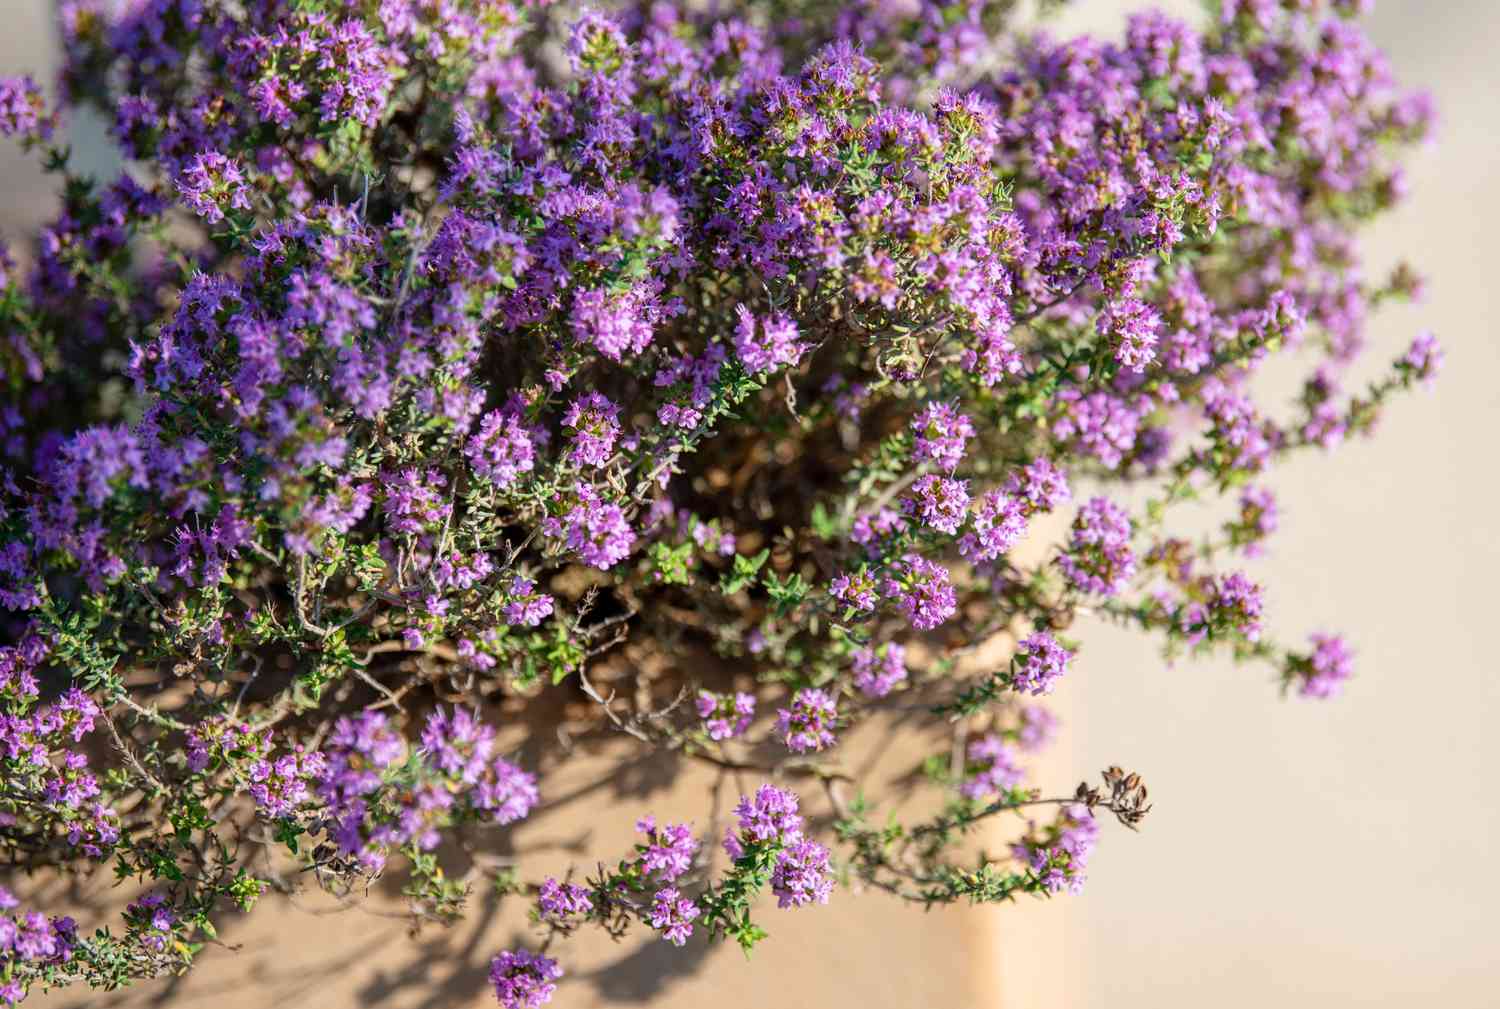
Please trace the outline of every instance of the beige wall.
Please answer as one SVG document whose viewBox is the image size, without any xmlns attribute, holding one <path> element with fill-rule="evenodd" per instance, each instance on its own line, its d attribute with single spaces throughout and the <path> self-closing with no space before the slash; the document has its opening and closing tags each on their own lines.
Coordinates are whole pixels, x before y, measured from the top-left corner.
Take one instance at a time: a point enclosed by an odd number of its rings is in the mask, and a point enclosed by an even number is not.
<svg viewBox="0 0 1500 1009">
<path fill-rule="evenodd" d="M 1397 403 L 1377 440 L 1301 461 L 1279 475 L 1284 525 L 1270 557 L 1252 569 L 1271 584 L 1272 628 L 1291 637 L 1324 627 L 1347 631 L 1359 650 L 1359 677 L 1336 703 L 1283 702 L 1257 671 L 1194 661 L 1166 669 L 1147 640 L 1092 627 L 1076 674 L 1059 699 L 1071 727 L 1050 779 L 1061 786 L 1112 761 L 1141 771 L 1158 805 L 1140 836 L 1107 828 L 1084 896 L 1048 905 L 899 919 L 869 898 L 790 920 L 751 971 L 729 950 L 654 988 L 644 981 L 672 961 L 629 947 L 591 952 L 594 963 L 639 965 L 565 989 L 557 1004 L 904 1006 L 977 1000 L 974 983 L 996 982 L 1007 1007 L 1408 1006 L 1421 996 L 1438 996 L 1444 1009 L 1479 1009 L 1500 1004 L 1494 908 L 1500 905 L 1500 869 L 1490 853 L 1499 826 L 1500 701 L 1489 644 L 1499 620 L 1500 525 L 1495 518 L 1500 346 L 1493 335 L 1500 208 L 1500 4 L 1491 0 L 1383 0 L 1371 23 L 1404 80 L 1435 90 L 1443 117 L 1439 144 L 1411 164 L 1412 200 L 1369 237 L 1374 267 L 1408 257 L 1432 278 L 1427 306 L 1392 311 L 1373 326 L 1379 356 L 1393 356 L 1418 328 L 1432 327 L 1447 344 L 1449 365 L 1436 394 Z M 245 953 L 207 961 L 173 1005 L 484 1005 L 482 959 L 512 926 L 451 933 L 436 951 L 411 947 L 394 921 L 351 915 L 303 918 L 304 925 L 247 922 Z M 0 69 L 45 69 L 39 0 L 0 0 L 7 22 L 0 38 Z M 0 150 L 5 228 L 36 211 L 36 184 Z M 1126 3 L 1079 0 L 1075 23 L 1116 24 Z M 331 965 L 318 946 L 337 937 L 352 955 Z M 789 990 L 792 970 L 817 969 L 820 983 Z M 946 952 L 969 941 L 977 953 L 966 960 Z M 100 1005 L 77 994 L 54 1004 Z M 157 987 L 132 1004 L 169 996 Z"/>
<path fill-rule="evenodd" d="M 1089 890 L 1067 908 L 1067 979 L 1035 1004 L 1128 1009 L 1206 1004 L 1216 1007 L 1410 1006 L 1421 996 L 1438 996 L 1444 1009 L 1500 1005 L 1500 956 L 1496 950 L 1500 870 L 1492 851 L 1500 826 L 1495 776 L 1500 769 L 1500 699 L 1492 639 L 1500 620 L 1500 528 L 1495 517 L 1500 351 L 1495 332 L 1500 204 L 1500 4 L 1489 0 L 1379 0 L 1369 25 L 1403 81 L 1433 90 L 1442 116 L 1438 144 L 1410 164 L 1411 200 L 1368 237 L 1372 273 L 1407 257 L 1432 279 L 1427 305 L 1391 310 L 1372 326 L 1372 357 L 1394 357 L 1419 328 L 1432 328 L 1447 345 L 1447 369 L 1436 391 L 1395 404 L 1374 441 L 1299 460 L 1274 480 L 1282 502 L 1282 529 L 1267 560 L 1251 569 L 1269 582 L 1271 627 L 1287 637 L 1322 628 L 1346 630 L 1358 650 L 1358 677 L 1335 702 L 1280 701 L 1258 672 L 1224 663 L 1184 663 L 1165 669 L 1148 641 L 1106 628 L 1092 629 L 1067 701 L 1073 709 L 1072 755 L 1081 770 L 1116 760 L 1143 773 L 1158 804 L 1140 837 L 1108 833 L 1092 863 Z M 1120 12 L 1136 4 L 1079 0 L 1085 12 Z"/>
</svg>

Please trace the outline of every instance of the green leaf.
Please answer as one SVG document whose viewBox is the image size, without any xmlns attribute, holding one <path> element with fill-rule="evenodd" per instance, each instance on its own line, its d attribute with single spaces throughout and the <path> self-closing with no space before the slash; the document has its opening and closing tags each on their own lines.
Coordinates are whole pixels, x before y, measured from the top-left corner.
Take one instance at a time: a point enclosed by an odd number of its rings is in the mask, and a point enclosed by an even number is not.
<svg viewBox="0 0 1500 1009">
<path fill-rule="evenodd" d="M 746 589 L 754 583 L 759 572 L 771 555 L 768 547 L 753 556 L 735 555 L 732 571 L 721 576 L 720 583 L 721 591 L 726 595 L 732 595 Z"/>
</svg>

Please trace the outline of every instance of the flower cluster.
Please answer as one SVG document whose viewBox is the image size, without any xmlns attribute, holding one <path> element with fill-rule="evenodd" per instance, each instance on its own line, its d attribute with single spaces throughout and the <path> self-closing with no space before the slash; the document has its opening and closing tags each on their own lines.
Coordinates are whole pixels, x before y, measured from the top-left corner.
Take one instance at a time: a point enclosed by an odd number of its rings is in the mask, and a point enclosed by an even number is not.
<svg viewBox="0 0 1500 1009">
<path fill-rule="evenodd" d="M 1018 753 L 997 734 L 988 734 L 969 743 L 965 752 L 966 772 L 960 788 L 961 794 L 970 799 L 982 799 L 988 796 L 1006 794 L 1022 782 L 1024 774 L 1017 761 Z"/>
<path fill-rule="evenodd" d="M 868 697 L 878 698 L 886 695 L 906 680 L 908 674 L 905 660 L 906 650 L 901 644 L 890 642 L 876 648 L 862 647 L 854 651 L 852 668 L 854 685 Z"/>
<path fill-rule="evenodd" d="M 1304 697 L 1328 698 L 1336 695 L 1353 673 L 1353 654 L 1340 636 L 1315 632 L 1311 638 L 1312 650 L 1304 656 L 1291 656 L 1288 660 L 1287 678 Z"/>
<path fill-rule="evenodd" d="M 501 1006 L 505 1009 L 537 1009 L 549 1002 L 556 989 L 556 981 L 563 976 L 563 970 L 554 959 L 524 950 L 502 951 L 491 961 L 490 980 Z"/>
<path fill-rule="evenodd" d="M 768 857 L 772 866 L 769 882 L 781 908 L 796 907 L 811 903 L 827 903 L 833 888 L 828 849 L 805 836 L 797 795 L 770 785 L 762 785 L 753 796 L 742 796 L 735 810 L 736 828 L 727 829 L 723 844 L 726 851 L 737 863 L 765 862 Z"/>
<path fill-rule="evenodd" d="M 1080 508 L 1074 523 L 1068 548 L 1058 556 L 1058 564 L 1071 586 L 1080 592 L 1108 596 L 1118 595 L 1128 587 L 1137 570 L 1137 563 L 1131 546 L 1132 528 L 1128 514 L 1117 504 L 1105 498 L 1097 497 L 1091 499 Z"/>
<path fill-rule="evenodd" d="M 1074 653 L 1064 647 L 1048 632 L 1038 632 L 1019 642 L 1016 651 L 1015 669 L 1012 674 L 1012 683 L 1015 690 L 1039 696 L 1051 693 L 1056 683 L 1066 671 Z"/>
<path fill-rule="evenodd" d="M 26 988 L 23 981 L 27 970 L 35 970 L 66 963 L 71 960 L 78 938 L 74 921 L 67 917 L 49 917 L 37 911 L 19 912 L 20 902 L 12 892 L 0 886 L 0 972 L 4 973 L 0 985 L 0 1003 L 13 1007 L 26 996 Z"/>
<path fill-rule="evenodd" d="M 1057 893 L 1064 890 L 1075 894 L 1081 891 L 1086 880 L 1085 871 L 1089 857 L 1097 843 L 1099 825 L 1092 812 L 1085 804 L 1078 803 L 1065 806 L 1055 821 L 1037 836 L 1031 836 L 1015 845 L 1015 855 L 1025 863 L 1041 888 L 1048 893 Z"/>
<path fill-rule="evenodd" d="M 655 817 L 647 816 L 637 822 L 636 829 L 648 838 L 645 843 L 638 845 L 639 852 L 638 865 L 643 873 L 657 875 L 663 880 L 672 881 L 689 871 L 700 846 L 688 824 L 669 825 L 658 828 Z"/>
<path fill-rule="evenodd" d="M 743 692 L 719 695 L 706 691 L 700 691 L 696 699 L 696 709 L 711 740 L 721 740 L 741 736 L 749 727 L 757 705 L 754 696 Z"/>
<path fill-rule="evenodd" d="M 338 720 L 322 750 L 315 793 L 332 824 L 331 835 L 342 853 L 369 871 L 379 870 L 392 850 L 429 851 L 440 842 L 442 829 L 461 819 L 478 819 L 504 825 L 526 817 L 539 798 L 535 777 L 509 761 L 492 755 L 494 730 L 465 711 L 437 708 L 425 719 L 419 752 L 411 754 L 405 741 L 385 716 L 371 711 Z"/>
<path fill-rule="evenodd" d="M 776 729 L 788 749 L 795 753 L 804 753 L 823 749 L 836 743 L 835 729 L 838 723 L 837 699 L 825 690 L 807 688 L 798 691 L 793 695 L 789 706 L 778 711 Z"/>
<path fill-rule="evenodd" d="M 1261 552 L 1280 522 L 1270 472 L 1286 457 L 1371 435 L 1397 394 L 1434 381 L 1444 352 L 1423 332 L 1360 392 L 1374 312 L 1423 288 L 1411 266 L 1373 278 L 1355 234 L 1402 199 L 1401 151 L 1429 134 L 1431 103 L 1401 89 L 1345 0 L 1234 0 L 1201 25 L 1142 13 L 1109 38 L 1049 36 L 1020 3 L 616 3 L 604 11 L 507 0 L 155 0 L 125 3 L 64 2 L 57 79 L 0 78 L 0 133 L 37 158 L 59 195 L 24 256 L 0 256 L 0 815 L 17 872 L 69 871 L 105 863 L 147 885 L 116 931 L 74 944 L 66 919 L 0 914 L 0 1002 L 77 980 L 110 988 L 186 967 L 224 909 L 253 904 L 273 856 L 300 859 L 319 883 L 345 893 L 399 859 L 415 913 L 451 921 L 468 892 L 441 865 L 453 831 L 501 831 L 541 809 L 542 770 L 616 731 L 676 762 L 827 782 L 839 873 L 918 904 L 1075 889 L 1103 811 L 1134 826 L 1145 806 L 1123 773 L 977 866 L 960 857 L 973 820 L 1047 800 L 1020 786 L 1019 755 L 1045 745 L 1055 722 L 1033 699 L 1052 690 L 1096 617 L 1162 636 L 1166 654 L 1217 649 L 1273 667 L 1289 691 L 1325 698 L 1350 678 L 1350 648 L 1331 634 L 1291 649 L 1270 636 L 1274 591 L 1222 566 L 1226 554 Z M 537 894 L 537 927 L 563 933 L 585 925 L 759 943 L 750 903 L 769 891 L 784 908 L 826 901 L 835 864 L 788 793 L 769 786 L 741 802 L 722 873 L 687 825 L 639 821 L 643 840 L 616 867 L 533 882 L 525 865 L 496 871 L 496 892 Z M 921 780 L 955 795 L 936 819 L 899 824 L 826 752 L 843 737 L 882 730 L 923 746 L 946 731 Z M 540 1006 L 562 973 L 550 958 L 522 951 L 497 956 L 491 978 L 504 1006 Z M 128 173 L 97 181 L 77 171 L 59 129 L 77 111 L 102 117 Z M 1266 403 L 1256 375 L 1275 359 L 1303 379 L 1295 403 Z M 1189 499 L 1220 508 L 1201 543 L 1175 509 Z M 525 767 L 501 753 L 513 732 Z"/>
</svg>

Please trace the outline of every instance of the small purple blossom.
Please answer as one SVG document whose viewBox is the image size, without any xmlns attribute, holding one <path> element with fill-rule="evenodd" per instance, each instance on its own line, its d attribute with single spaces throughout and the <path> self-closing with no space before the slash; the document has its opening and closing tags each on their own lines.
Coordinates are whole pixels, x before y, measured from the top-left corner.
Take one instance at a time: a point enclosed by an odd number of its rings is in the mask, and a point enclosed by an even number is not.
<svg viewBox="0 0 1500 1009">
<path fill-rule="evenodd" d="M 461 708 L 446 709 L 439 707 L 428 716 L 421 737 L 426 759 L 433 767 L 470 785 L 477 783 L 486 772 L 494 737 L 493 728 L 477 720 L 469 710 Z"/>
<path fill-rule="evenodd" d="M 173 932 L 177 919 L 176 913 L 164 895 L 154 892 L 144 895 L 127 906 L 126 915 L 134 927 L 137 941 L 152 952 L 163 953 L 174 938 Z M 53 952 L 49 928 L 46 951 L 40 948 L 24 949 L 23 941 L 18 941 L 16 948 L 30 959 L 35 959 L 42 955 L 49 955 Z M 34 917 L 43 920 L 40 915 Z"/>
<path fill-rule="evenodd" d="M 639 354 L 650 345 L 661 310 L 651 290 L 646 287 L 636 287 L 622 294 L 614 294 L 602 289 L 584 290 L 575 297 L 571 317 L 572 332 L 579 343 L 593 346 L 606 358 L 619 362 L 630 354 Z"/>
<path fill-rule="evenodd" d="M 500 952 L 491 962 L 489 977 L 501 1006 L 505 1009 L 538 1009 L 549 1001 L 556 989 L 556 982 L 564 974 L 556 961 L 548 957 L 522 950 Z"/>
<path fill-rule="evenodd" d="M 1293 666 L 1300 694 L 1305 697 L 1324 699 L 1336 696 L 1353 673 L 1353 654 L 1341 636 L 1316 633 L 1311 638 L 1313 649 L 1307 657 Z"/>
<path fill-rule="evenodd" d="M 275 818 L 289 815 L 311 797 L 315 783 L 326 773 L 326 761 L 322 753 L 315 751 L 309 752 L 298 746 L 291 751 L 269 760 L 264 759 L 253 762 L 248 771 L 249 784 L 248 789 L 258 808 L 268 816 Z"/>
<path fill-rule="evenodd" d="M 651 926 L 661 932 L 664 939 L 677 946 L 682 946 L 692 933 L 694 920 L 702 913 L 692 900 L 684 896 L 674 887 L 664 887 L 654 895 L 649 920 Z"/>
<path fill-rule="evenodd" d="M 606 501 L 588 484 L 579 484 L 576 489 L 577 503 L 560 520 L 554 520 L 554 530 L 562 539 L 567 548 L 578 553 L 584 563 L 606 571 L 629 555 L 635 547 L 636 535 L 618 504 Z"/>
<path fill-rule="evenodd" d="M 1003 794 L 1020 785 L 1024 778 L 1015 750 L 999 734 L 990 733 L 970 742 L 966 751 L 966 773 L 958 789 L 964 797 L 975 800 Z"/>
<path fill-rule="evenodd" d="M 1064 647 L 1049 633 L 1040 631 L 1022 640 L 1017 647 L 1012 684 L 1017 691 L 1039 696 L 1051 693 L 1056 683 L 1065 673 L 1074 653 Z"/>
<path fill-rule="evenodd" d="M 1398 365 L 1411 375 L 1414 380 L 1429 383 L 1434 380 L 1441 369 L 1444 361 L 1444 352 L 1441 345 L 1433 334 L 1425 331 L 1416 337 L 1408 350 L 1399 360 Z"/>
<path fill-rule="evenodd" d="M 1161 319 L 1153 307 L 1135 298 L 1127 298 L 1110 304 L 1098 321 L 1098 332 L 1107 339 L 1114 350 L 1115 359 L 1123 368 L 1133 371 L 1141 371 L 1155 360 L 1158 336 L 1161 326 Z"/>
<path fill-rule="evenodd" d="M 742 796 L 735 808 L 739 836 L 751 843 L 763 843 L 773 841 L 786 844 L 790 839 L 801 836 L 804 821 L 799 812 L 799 799 L 794 793 L 769 784 L 762 784 L 752 796 Z M 731 852 L 732 857 L 741 857 Z"/>
<path fill-rule="evenodd" d="M 688 824 L 674 824 L 658 827 L 654 816 L 645 816 L 636 823 L 636 830 L 646 835 L 646 842 L 639 845 L 639 863 L 643 872 L 658 874 L 662 880 L 670 882 L 677 879 L 691 869 L 701 845 Z"/>
<path fill-rule="evenodd" d="M 743 304 L 736 308 L 735 351 L 747 370 L 752 374 L 772 371 L 796 364 L 805 350 L 804 345 L 799 342 L 797 325 L 791 319 L 778 313 L 764 318 L 757 318 Z"/>
<path fill-rule="evenodd" d="M 176 183 L 185 203 L 197 214 L 210 224 L 223 221 L 227 210 L 249 211 L 251 207 L 248 188 L 242 171 L 236 163 L 218 152 L 211 151 L 198 154 L 184 171 Z"/>
<path fill-rule="evenodd" d="M 45 109 L 41 89 L 30 76 L 7 76 L 0 79 L 0 136 L 12 136 L 48 138 L 52 131 L 51 122 L 44 117 Z"/>
<path fill-rule="evenodd" d="M 589 393 L 572 403 L 563 417 L 562 423 L 571 440 L 571 457 L 583 466 L 602 466 L 609 460 L 620 432 L 619 408 L 600 393 Z"/>
<path fill-rule="evenodd" d="M 956 535 L 966 518 L 970 499 L 965 481 L 928 474 L 913 482 L 910 496 L 903 500 L 903 507 L 906 512 L 934 530 L 950 535 Z"/>
<path fill-rule="evenodd" d="M 1245 556 L 1256 557 L 1264 553 L 1263 542 L 1279 528 L 1279 512 L 1275 495 L 1269 488 L 1249 487 L 1240 496 L 1240 519 L 1230 530 L 1232 536 L 1236 537 L 1235 542 L 1242 543 Z"/>
<path fill-rule="evenodd" d="M 1103 497 L 1094 497 L 1084 504 L 1076 517 L 1068 547 L 1057 560 L 1059 566 L 1070 583 L 1081 592 L 1109 596 L 1120 594 L 1135 575 L 1137 569 L 1135 556 L 1130 547 L 1132 529 L 1129 517 L 1121 507 Z"/>
<path fill-rule="evenodd" d="M 906 554 L 891 570 L 884 583 L 884 595 L 894 598 L 913 628 L 920 630 L 929 630 L 940 625 L 957 612 L 957 598 L 949 573 L 945 567 L 918 554 Z"/>
<path fill-rule="evenodd" d="M 537 592 L 535 580 L 516 574 L 511 578 L 507 589 L 503 612 L 507 623 L 513 626 L 535 627 L 554 611 L 554 598 L 549 594 Z"/>
<path fill-rule="evenodd" d="M 721 695 L 706 691 L 699 691 L 695 702 L 698 713 L 710 738 L 716 741 L 741 736 L 748 728 L 754 716 L 756 702 L 753 695 L 741 692 Z"/>
<path fill-rule="evenodd" d="M 1028 526 L 1025 505 L 1008 493 L 993 489 L 981 497 L 971 521 L 971 530 L 965 533 L 959 544 L 960 555 L 974 564 L 993 562 L 1008 553 L 1026 533 Z"/>
<path fill-rule="evenodd" d="M 535 463 L 535 446 L 531 435 L 516 414 L 505 411 L 492 411 L 481 419 L 479 431 L 468 441 L 465 452 L 476 473 L 502 488 L 512 485 L 524 474 L 532 471 Z"/>
<path fill-rule="evenodd" d="M 833 578 L 830 584 L 830 590 L 833 597 L 846 607 L 857 612 L 869 612 L 874 610 L 879 601 L 879 586 L 872 573 L 865 567 L 854 572 L 839 574 Z"/>
<path fill-rule="evenodd" d="M 804 837 L 791 842 L 779 853 L 771 878 L 771 886 L 781 908 L 799 907 L 811 903 L 827 904 L 833 888 L 828 848 Z"/>
<path fill-rule="evenodd" d="M 594 905 L 588 890 L 573 883 L 560 881 L 554 877 L 547 877 L 540 886 L 537 903 L 539 916 L 545 921 L 564 927 L 571 927 L 576 917 L 591 914 Z"/>
<path fill-rule="evenodd" d="M 1215 624 L 1230 629 L 1251 641 L 1259 639 L 1264 605 L 1262 588 L 1240 572 L 1232 572 L 1214 582 L 1209 604 L 1211 619 Z"/>
<path fill-rule="evenodd" d="M 913 455 L 917 461 L 929 461 L 950 473 L 962 462 L 968 440 L 974 436 L 975 432 L 972 422 L 951 403 L 935 402 L 929 404 L 912 419 L 911 428 L 914 434 Z"/>
<path fill-rule="evenodd" d="M 836 743 L 835 728 L 839 722 L 835 698 L 825 690 L 805 688 L 795 692 L 789 706 L 778 710 L 776 730 L 788 748 L 797 754 L 824 749 Z"/>
<path fill-rule="evenodd" d="M 540 799 L 536 777 L 510 761 L 498 757 L 490 765 L 487 774 L 479 780 L 472 793 L 472 800 L 475 808 L 488 812 L 495 823 L 505 825 L 525 818 Z"/>
<path fill-rule="evenodd" d="M 883 697 L 907 679 L 908 673 L 905 661 L 906 650 L 902 645 L 890 642 L 876 648 L 862 647 L 853 652 L 853 674 L 856 687 L 865 695 L 876 698 Z"/>
<path fill-rule="evenodd" d="M 1007 494 L 1019 501 L 1028 516 L 1041 512 L 1051 512 L 1071 500 L 1071 493 L 1065 474 L 1046 458 L 1036 458 L 1020 469 L 1012 471 L 1007 477 L 1004 488 Z"/>
<path fill-rule="evenodd" d="M 1050 710 L 1040 705 L 1030 705 L 1021 709 L 1019 725 L 1016 731 L 1018 743 L 1023 751 L 1032 752 L 1043 749 L 1055 738 L 1058 720 Z"/>
</svg>

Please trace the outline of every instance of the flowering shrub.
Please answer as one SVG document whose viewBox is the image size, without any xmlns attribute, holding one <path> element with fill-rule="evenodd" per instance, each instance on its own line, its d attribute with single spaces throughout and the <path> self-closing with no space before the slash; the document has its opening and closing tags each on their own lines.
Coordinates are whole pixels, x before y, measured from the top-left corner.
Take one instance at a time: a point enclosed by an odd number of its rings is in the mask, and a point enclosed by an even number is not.
<svg viewBox="0 0 1500 1009">
<path fill-rule="evenodd" d="M 1376 281 L 1361 273 L 1355 231 L 1402 195 L 1395 155 L 1429 130 L 1427 102 L 1397 90 L 1382 56 L 1356 28 L 1357 0 L 1222 0 L 1200 26 L 1141 14 L 1116 42 L 1051 39 L 1016 2 L 635 6 L 596 10 L 499 0 L 63 0 L 64 67 L 56 85 L 0 80 L 0 132 L 33 151 L 60 186 L 61 209 L 19 257 L 0 256 L 0 602 L 6 643 L 0 653 L 0 847 L 12 869 L 104 866 L 143 885 L 117 928 L 89 934 L 0 890 L 0 1002 L 73 981 L 109 987 L 187 967 L 225 907 L 249 908 L 274 880 L 252 866 L 300 859 L 326 887 L 353 887 L 400 859 L 417 915 L 459 915 L 468 887 L 443 874 L 438 843 L 458 831 L 505 830 L 548 801 L 547 774 L 570 750 L 544 727 L 561 702 L 588 712 L 572 737 L 615 733 L 678 758 L 764 776 L 720 839 L 645 815 L 633 853 L 599 852 L 564 880 L 507 868 L 495 884 L 534 903 L 538 946 L 497 952 L 490 975 L 502 1006 L 541 1006 L 565 976 L 549 939 L 583 927 L 759 943 L 758 907 L 826 904 L 836 880 L 924 905 L 1077 891 L 1104 812 L 1133 827 L 1149 808 L 1138 776 L 1110 768 L 1102 784 L 1051 797 L 1027 784 L 1024 760 L 1051 736 L 1055 719 L 1035 702 L 1068 674 L 1080 615 L 1160 634 L 1169 653 L 1218 649 L 1269 668 L 1285 691 L 1326 698 L 1352 675 L 1351 649 L 1326 632 L 1287 646 L 1261 626 L 1274 598 L 1236 569 L 1278 525 L 1265 473 L 1285 456 L 1372 432 L 1391 394 L 1432 378 L 1442 352 L 1423 334 L 1364 392 L 1342 391 L 1372 311 L 1421 287 L 1409 267 Z M 941 810 L 911 823 L 894 819 L 839 764 L 846 735 L 891 713 L 954 733 L 925 768 Z M 80 177 L 61 142 L 74 109 L 101 112 L 129 168 L 112 181 Z M 1256 402 L 1254 376 L 1279 356 L 1306 369 L 1304 395 L 1277 411 Z M 1195 543 L 1172 525 L 1183 501 L 1225 499 L 1222 535 Z M 1019 812 L 1008 853 L 983 857 L 968 844 L 978 823 Z M 525 759 L 497 743 L 498 702 L 536 741 Z M 806 817 L 810 795 L 832 809 L 832 828 Z M 610 664 L 626 646 L 651 663 Z"/>
</svg>

